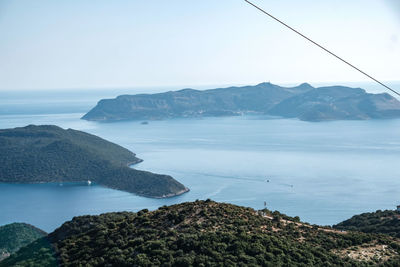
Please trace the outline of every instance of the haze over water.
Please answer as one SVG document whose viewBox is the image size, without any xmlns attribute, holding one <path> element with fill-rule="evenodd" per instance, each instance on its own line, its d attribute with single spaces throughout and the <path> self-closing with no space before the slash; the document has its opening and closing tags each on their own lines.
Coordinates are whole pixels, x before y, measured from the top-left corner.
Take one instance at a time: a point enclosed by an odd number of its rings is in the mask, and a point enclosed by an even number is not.
<svg viewBox="0 0 400 267">
<path fill-rule="evenodd" d="M 160 206 L 198 199 L 210 199 L 261 209 L 265 200 L 268 208 L 294 216 L 298 215 L 302 220 L 323 225 L 337 223 L 359 213 L 381 209 L 393 209 L 400 201 L 400 169 L 398 165 L 400 154 L 400 120 L 341 121 L 312 123 L 289 119 L 274 119 L 260 116 L 193 119 L 179 119 L 160 121 L 152 121 L 146 126 L 137 121 L 113 123 L 97 123 L 80 120 L 81 116 L 92 107 L 100 98 L 117 96 L 122 91 L 94 91 L 84 93 L 76 91 L 34 95 L 8 94 L 0 98 L 0 128 L 8 128 L 33 124 L 54 124 L 62 127 L 86 131 L 121 145 L 135 152 L 144 162 L 133 167 L 154 172 L 169 174 L 192 190 L 188 193 L 171 199 L 149 199 L 95 185 L 77 184 L 55 184 L 21 185 L 0 184 L 0 225 L 16 221 L 31 223 L 49 232 L 74 216 L 124 210 L 135 211 L 145 208 L 154 209 Z"/>
</svg>

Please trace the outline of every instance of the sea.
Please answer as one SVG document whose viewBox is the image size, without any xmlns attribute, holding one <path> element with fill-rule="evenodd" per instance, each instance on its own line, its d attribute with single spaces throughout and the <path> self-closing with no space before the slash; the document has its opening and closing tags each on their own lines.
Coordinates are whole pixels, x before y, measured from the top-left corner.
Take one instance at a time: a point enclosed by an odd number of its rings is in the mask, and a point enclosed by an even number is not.
<svg viewBox="0 0 400 267">
<path fill-rule="evenodd" d="M 65 128 L 72 128 L 94 134 L 125 147 L 137 154 L 143 161 L 132 168 L 170 175 L 190 189 L 188 193 L 175 197 L 164 199 L 147 198 L 93 184 L 81 183 L 19 184 L 0 184 L 0 225 L 16 222 L 25 222 L 50 232 L 75 216 L 123 211 L 154 210 L 161 206 L 197 200 L 207 199 L 260 209 L 266 207 L 271 210 L 276 210 L 291 216 L 299 216 L 302 220 L 312 224 L 333 225 L 360 213 L 395 208 L 400 202 L 400 120 L 333 121 L 327 122 L 306 122 L 295 119 L 285 119 L 262 116 L 249 116 L 149 121 L 148 125 L 137 121 L 109 123 L 91 122 L 79 119 L 102 98 L 112 98 L 122 94 L 151 93 L 182 88 L 153 88 L 62 90 L 0 90 L 0 129 L 31 125 L 53 124 Z M 346 83 L 351 86 L 364 88 L 371 92 L 384 91 L 372 83 Z M 400 82 L 391 82 L 391 86 L 400 90 Z"/>
</svg>

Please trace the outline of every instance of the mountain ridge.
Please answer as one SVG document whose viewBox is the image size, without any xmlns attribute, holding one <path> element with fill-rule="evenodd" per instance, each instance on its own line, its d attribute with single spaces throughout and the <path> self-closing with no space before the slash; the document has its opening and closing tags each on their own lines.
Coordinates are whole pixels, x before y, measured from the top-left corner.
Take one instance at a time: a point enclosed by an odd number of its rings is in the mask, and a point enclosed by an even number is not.
<svg viewBox="0 0 400 267">
<path fill-rule="evenodd" d="M 129 120 L 157 120 L 161 119 L 221 116 L 239 116 L 245 114 L 255 114 L 270 115 L 287 118 L 296 118 L 306 121 L 347 120 L 382 119 L 400 118 L 400 101 L 386 93 L 380 94 L 371 94 L 360 88 L 354 88 L 342 86 L 329 86 L 316 88 L 307 83 L 292 87 L 283 87 L 269 83 L 261 83 L 254 86 L 232 87 L 203 90 L 185 89 L 154 94 L 121 95 L 113 99 L 101 99 L 96 106 L 83 116 L 82 119 L 91 121 L 110 122 Z"/>
<path fill-rule="evenodd" d="M 208 266 L 384 266 L 398 266 L 400 262 L 400 240 L 389 236 L 352 232 L 343 232 L 330 228 L 302 223 L 298 217 L 293 218 L 275 211 L 263 210 L 257 211 L 253 209 L 209 200 L 177 204 L 170 206 L 164 206 L 154 211 L 142 210 L 136 213 L 128 212 L 108 213 L 96 216 L 79 216 L 65 223 L 45 238 L 40 239 L 23 248 L 0 264 L 0 266 L 22 266 L 26 265 L 49 266 Z"/>
<path fill-rule="evenodd" d="M 357 215 L 355 215 L 348 219 L 340 223 L 333 226 L 333 228 L 340 230 L 345 230 L 358 231 L 368 233 L 380 233 L 388 235 L 395 237 L 400 238 L 400 212 L 392 210 L 376 210 L 378 211 L 364 213 Z"/>
</svg>

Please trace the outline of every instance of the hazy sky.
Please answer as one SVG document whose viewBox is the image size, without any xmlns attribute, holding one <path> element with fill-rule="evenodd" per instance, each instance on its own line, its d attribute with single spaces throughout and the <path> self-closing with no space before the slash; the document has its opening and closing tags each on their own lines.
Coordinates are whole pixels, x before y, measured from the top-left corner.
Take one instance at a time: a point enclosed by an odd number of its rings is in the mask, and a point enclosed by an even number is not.
<svg viewBox="0 0 400 267">
<path fill-rule="evenodd" d="M 292 33 L 241 0 L 90 0 L 0 0 L 0 89 L 93 88 L 155 86 L 186 86 L 226 84 L 251 84 L 267 81 L 275 83 L 291 82 L 358 81 L 366 80 L 363 76 Z M 254 2 L 381 80 L 400 80 L 400 0 L 351 0 L 347 1 L 327 0 L 322 1 L 308 0 L 254 0 Z"/>
</svg>

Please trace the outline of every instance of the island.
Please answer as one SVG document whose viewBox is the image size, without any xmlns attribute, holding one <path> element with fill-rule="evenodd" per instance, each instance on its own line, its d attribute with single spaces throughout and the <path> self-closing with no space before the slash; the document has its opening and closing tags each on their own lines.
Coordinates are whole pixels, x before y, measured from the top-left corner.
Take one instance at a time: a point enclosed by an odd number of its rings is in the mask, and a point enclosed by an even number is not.
<svg viewBox="0 0 400 267">
<path fill-rule="evenodd" d="M 55 125 L 30 126 L 0 130 L 0 183 L 46 183 L 79 182 L 96 183 L 111 188 L 125 191 L 146 197 L 161 198 L 176 196 L 187 192 L 189 189 L 168 175 L 162 175 L 149 172 L 136 170 L 128 166 L 142 161 L 134 153 L 118 145 L 91 134 L 71 129 L 65 130 Z"/>
<path fill-rule="evenodd" d="M 315 88 L 306 83 L 293 87 L 283 87 L 269 83 L 262 83 L 254 86 L 233 87 L 205 90 L 186 89 L 154 94 L 121 95 L 113 99 L 104 99 L 99 101 L 95 107 L 81 118 L 85 120 L 104 122 L 112 122 L 128 120 L 153 120 L 177 118 L 186 118 L 220 116 L 238 116 L 248 114 L 256 114 L 276 116 L 286 118 L 296 118 L 306 121 L 349 120 L 383 119 L 400 118 L 400 103 L 397 99 L 386 93 L 376 94 L 371 94 L 360 88 L 353 88 L 342 86 L 335 86 Z"/>
<path fill-rule="evenodd" d="M 290 217 L 276 211 L 272 212 L 267 209 L 259 210 L 206 200 L 198 201 L 169 206 L 164 206 L 154 211 L 142 210 L 136 213 L 129 212 L 109 213 L 96 216 L 84 216 L 76 217 L 45 237 L 38 240 L 23 248 L 0 263 L 0 267 L 11 266 L 400 266 L 400 240 L 390 236 L 338 230 L 302 222 L 298 217 Z"/>
<path fill-rule="evenodd" d="M 38 239 L 47 235 L 47 233 L 31 225 L 24 223 L 12 223 L 4 226 L 0 226 L 0 261 L 5 259 L 11 254 L 17 252 L 20 248 L 25 246 L 29 244 Z"/>
</svg>

